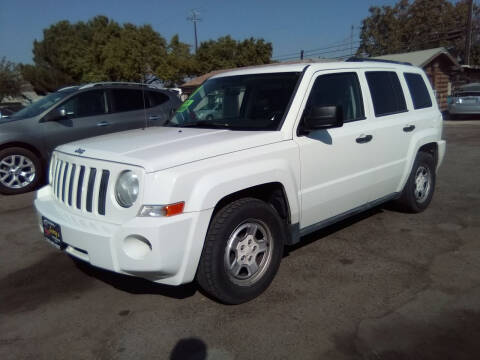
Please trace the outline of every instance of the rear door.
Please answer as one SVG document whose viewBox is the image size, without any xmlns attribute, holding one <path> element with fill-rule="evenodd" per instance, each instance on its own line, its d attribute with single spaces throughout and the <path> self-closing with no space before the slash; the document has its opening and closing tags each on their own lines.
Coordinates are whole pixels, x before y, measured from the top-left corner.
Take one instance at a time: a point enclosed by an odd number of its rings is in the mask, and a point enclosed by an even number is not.
<svg viewBox="0 0 480 360">
<path fill-rule="evenodd" d="M 161 126 L 172 116 L 174 112 L 181 104 L 179 99 L 176 101 L 175 97 L 171 97 L 168 95 L 160 91 L 150 90 L 146 90 L 146 92 L 148 103 L 148 111 L 147 109 L 148 118 L 147 118 L 149 126 Z"/>
<path fill-rule="evenodd" d="M 109 116 L 104 126 L 110 128 L 112 132 L 128 130 L 133 129 L 148 127 L 148 113 L 146 108 L 148 107 L 148 99 L 142 89 L 120 88 L 110 88 L 108 92 L 111 107 Z"/>
<path fill-rule="evenodd" d="M 410 146 L 416 132 L 420 131 L 427 126 L 428 119 L 431 118 L 432 102 L 422 76 L 417 73 L 405 73 L 401 71 L 371 69 L 364 73 L 370 92 L 369 102 L 371 101 L 374 113 L 373 124 L 374 124 L 373 135 L 376 140 L 373 144 L 376 156 L 373 158 L 374 174 L 371 193 L 371 201 L 388 197 L 399 191 L 399 187 L 406 170 Z M 414 103 L 410 95 L 410 91 L 416 94 Z"/>
</svg>

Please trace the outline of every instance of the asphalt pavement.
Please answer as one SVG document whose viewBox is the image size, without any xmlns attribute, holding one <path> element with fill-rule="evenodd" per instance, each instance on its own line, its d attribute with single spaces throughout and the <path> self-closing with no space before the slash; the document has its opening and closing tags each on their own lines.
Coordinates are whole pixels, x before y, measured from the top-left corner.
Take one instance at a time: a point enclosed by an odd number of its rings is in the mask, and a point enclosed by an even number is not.
<svg viewBox="0 0 480 360">
<path fill-rule="evenodd" d="M 447 154 L 437 178 L 437 185 L 431 206 L 422 214 L 407 214 L 398 212 L 388 205 L 377 208 L 304 238 L 302 244 L 287 251 L 274 282 L 262 296 L 244 305 L 228 306 L 217 303 L 203 295 L 194 284 L 177 287 L 160 286 L 144 280 L 103 271 L 75 261 L 52 247 L 41 237 L 32 203 L 34 195 L 0 196 L 0 359 L 335 359 L 480 359 L 480 127 L 477 122 L 446 123 Z"/>
</svg>

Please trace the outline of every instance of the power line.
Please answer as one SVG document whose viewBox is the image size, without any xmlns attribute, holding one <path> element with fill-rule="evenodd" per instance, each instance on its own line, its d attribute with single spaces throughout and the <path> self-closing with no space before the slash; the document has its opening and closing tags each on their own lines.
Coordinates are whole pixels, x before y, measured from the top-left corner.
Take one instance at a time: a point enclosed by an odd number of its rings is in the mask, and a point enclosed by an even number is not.
<svg viewBox="0 0 480 360">
<path fill-rule="evenodd" d="M 350 42 L 350 36 L 347 37 L 339 41 L 331 43 L 328 45 L 324 47 L 314 49 L 306 50 L 305 49 L 305 54 L 311 52 L 318 50 L 322 50 L 336 47 L 345 45 Z M 290 57 L 294 55 L 298 55 L 301 51 L 294 51 L 296 52 L 292 52 L 274 56 L 273 58 L 276 59 L 287 57 Z"/>
<path fill-rule="evenodd" d="M 335 54 L 344 51 L 350 50 L 351 54 L 353 51 L 353 47 L 361 44 L 362 40 L 351 41 L 351 37 L 340 43 L 335 43 L 329 46 L 307 50 L 301 50 L 305 56 L 313 56 Z M 451 41 L 460 37 L 463 30 L 461 27 L 455 27 L 454 29 L 446 30 L 429 35 L 428 39 L 420 43 L 415 43 L 416 46 L 443 41 Z M 298 58 L 299 51 L 274 57 L 271 59 L 279 61 L 285 61 Z M 406 46 L 408 51 L 408 45 L 411 45 L 411 42 L 399 42 L 399 46 Z"/>
<path fill-rule="evenodd" d="M 337 59 L 350 57 L 349 51 L 351 47 L 346 44 L 342 47 L 333 50 L 323 51 L 316 51 L 309 54 L 309 56 L 320 57 L 319 55 L 324 55 L 320 58 L 329 58 L 327 59 L 333 58 Z M 416 44 L 421 46 L 427 44 L 437 41 L 449 40 L 450 39 L 447 35 L 446 37 L 434 39 L 427 40 Z M 281 61 L 284 61 L 298 59 L 298 55 L 294 57 L 291 57 L 282 59 Z M 401 46 L 405 46 L 410 44 L 410 42 L 402 42 L 398 44 Z M 359 43 L 362 41 L 357 41 L 354 43 Z"/>
</svg>

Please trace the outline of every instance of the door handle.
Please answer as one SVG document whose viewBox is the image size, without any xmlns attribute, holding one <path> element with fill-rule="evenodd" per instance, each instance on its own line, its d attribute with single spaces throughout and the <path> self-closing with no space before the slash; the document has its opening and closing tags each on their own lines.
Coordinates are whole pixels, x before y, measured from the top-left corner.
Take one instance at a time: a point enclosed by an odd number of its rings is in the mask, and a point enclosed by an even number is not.
<svg viewBox="0 0 480 360">
<path fill-rule="evenodd" d="M 158 120 L 162 118 L 162 116 L 158 115 L 150 115 L 149 118 L 149 120 Z"/>
<path fill-rule="evenodd" d="M 106 121 L 102 121 L 96 124 L 98 128 L 99 127 L 103 127 L 111 125 L 110 124 L 110 123 Z"/>
<path fill-rule="evenodd" d="M 365 143 L 366 143 L 372 140 L 373 136 L 371 135 L 363 135 L 365 136 L 361 136 L 357 138 L 356 137 L 356 142 L 360 144 Z"/>
<path fill-rule="evenodd" d="M 405 126 L 403 129 L 404 132 L 410 132 L 414 130 L 415 128 L 415 126 L 413 125 L 407 125 L 409 126 Z"/>
</svg>

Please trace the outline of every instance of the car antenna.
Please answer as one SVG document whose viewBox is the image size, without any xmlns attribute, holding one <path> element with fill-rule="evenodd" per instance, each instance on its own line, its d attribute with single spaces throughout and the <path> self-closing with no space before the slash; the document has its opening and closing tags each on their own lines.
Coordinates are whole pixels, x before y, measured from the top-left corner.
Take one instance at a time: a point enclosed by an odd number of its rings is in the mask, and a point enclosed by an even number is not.
<svg viewBox="0 0 480 360">
<path fill-rule="evenodd" d="M 148 127 L 146 109 L 145 91 L 145 85 L 144 81 L 145 79 L 143 73 L 141 76 L 141 82 L 143 103 L 144 117 L 144 129 Z"/>
</svg>

